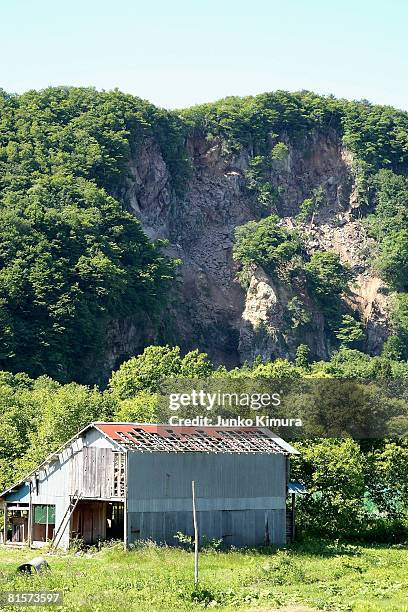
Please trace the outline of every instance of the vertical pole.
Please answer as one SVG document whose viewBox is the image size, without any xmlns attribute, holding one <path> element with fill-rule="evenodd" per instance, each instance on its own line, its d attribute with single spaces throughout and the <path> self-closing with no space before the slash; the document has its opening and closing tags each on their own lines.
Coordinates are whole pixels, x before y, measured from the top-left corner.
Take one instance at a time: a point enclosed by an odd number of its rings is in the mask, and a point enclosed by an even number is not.
<svg viewBox="0 0 408 612">
<path fill-rule="evenodd" d="M 28 524 L 28 545 L 30 549 L 32 545 L 32 530 L 33 520 L 32 513 L 33 509 L 32 504 L 32 480 L 30 480 L 29 487 L 29 503 Z"/>
<path fill-rule="evenodd" d="M 5 503 L 4 514 L 4 544 L 8 543 L 7 542 L 8 523 L 8 510 L 7 503 Z"/>
<path fill-rule="evenodd" d="M 192 481 L 192 498 L 193 514 L 194 536 L 194 584 L 197 585 L 198 583 L 198 535 L 197 514 L 196 509 L 195 486 L 195 481 Z"/>
<path fill-rule="evenodd" d="M 128 548 L 128 458 L 127 454 L 123 454 L 124 468 L 124 472 L 123 470 L 124 478 L 124 519 L 123 523 L 124 527 L 124 549 L 127 550 Z M 121 474 L 121 468 L 120 471 Z"/>
<path fill-rule="evenodd" d="M 291 537 L 293 543 L 295 539 L 295 495 L 296 494 L 292 493 L 292 535 L 291 533 L 292 539 Z"/>
<path fill-rule="evenodd" d="M 48 530 L 49 516 L 48 511 L 49 513 L 49 506 L 47 503 L 46 508 L 46 518 L 45 535 L 45 542 L 47 542 L 48 538 Z"/>
</svg>

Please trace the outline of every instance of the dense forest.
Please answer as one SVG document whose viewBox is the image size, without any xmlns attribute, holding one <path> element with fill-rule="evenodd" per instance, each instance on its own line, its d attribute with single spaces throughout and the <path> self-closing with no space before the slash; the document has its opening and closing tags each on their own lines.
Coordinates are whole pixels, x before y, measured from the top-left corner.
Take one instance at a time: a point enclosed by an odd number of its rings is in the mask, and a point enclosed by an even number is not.
<svg viewBox="0 0 408 612">
<path fill-rule="evenodd" d="M 164 307 L 179 262 L 163 255 L 162 244 L 147 240 L 138 221 L 116 195 L 128 175 L 128 160 L 147 137 L 155 139 L 169 168 L 174 192 L 181 195 L 187 188 L 192 166 L 185 143 L 191 133 L 203 133 L 208 141 L 221 137 L 226 148 L 234 151 L 246 145 L 253 152 L 246 183 L 265 206 L 265 217 L 272 212 L 275 193 L 263 176 L 272 159 L 285 157 L 285 145 L 281 142 L 269 149 L 270 136 L 284 132 L 294 141 L 312 129 L 335 130 L 353 154 L 357 185 L 370 234 L 375 238 L 374 267 L 396 295 L 391 316 L 393 331 L 385 348 L 394 357 L 407 358 L 408 310 L 408 114 L 388 107 L 318 96 L 309 92 L 295 93 L 278 92 L 246 98 L 231 98 L 179 112 L 169 112 L 121 92 L 98 92 L 92 89 L 52 88 L 19 96 L 0 93 L 0 324 L 1 343 L 0 366 L 10 372 L 26 371 L 31 377 L 46 374 L 62 382 L 87 380 L 83 370 L 92 367 L 92 358 L 101 351 L 108 321 L 144 311 L 151 316 Z M 340 311 L 336 297 L 346 289 L 347 274 L 331 254 L 315 254 L 310 261 L 301 262 L 301 239 L 277 228 L 273 218 L 237 230 L 236 258 L 239 262 L 265 264 L 271 269 L 286 264 L 292 276 L 303 266 L 315 300 L 329 313 L 328 322 L 334 334 L 349 332 L 358 340 L 358 325 L 349 313 Z M 299 215 L 306 219 L 319 204 L 319 193 L 299 205 Z"/>
<path fill-rule="evenodd" d="M 352 102 L 308 93 L 275 92 L 247 98 L 231 98 L 185 110 L 165 111 L 137 98 L 114 91 L 62 87 L 28 92 L 20 96 L 0 92 L 0 333 L 0 489 L 20 477 L 90 420 L 156 420 L 158 383 L 163 376 L 194 377 L 338 378 L 368 381 L 379 394 L 383 380 L 408 378 L 408 113 L 364 101 Z M 184 353 L 176 347 L 150 347 L 115 370 L 106 388 L 88 387 L 97 358 L 104 354 L 109 324 L 130 316 L 158 320 L 178 290 L 180 260 L 166 250 L 168 246 L 164 240 L 151 240 L 121 194 L 129 177 L 129 160 L 137 157 L 143 141 L 155 142 L 169 171 L 174 202 L 182 202 L 194 170 L 188 141 L 197 134 L 209 143 L 220 142 L 227 153 L 251 152 L 244 186 L 259 208 L 261 218 L 244 223 L 235 229 L 233 257 L 238 266 L 237 281 L 244 288 L 254 268 L 259 267 L 289 287 L 301 281 L 316 308 L 323 314 L 332 352 L 328 361 L 310 359 L 308 346 L 299 343 L 295 359 L 256 360 L 231 370 L 214 363 L 200 350 Z M 318 188 L 298 205 L 298 228 L 283 227 L 278 212 L 279 192 L 267 178 L 271 166 L 288 158 L 288 143 L 296 143 L 313 130 L 334 133 L 352 155 L 352 168 L 359 201 L 358 213 L 372 241 L 370 260 L 390 295 L 389 332 L 380 356 L 364 354 L 365 321 L 345 300 L 354 280 L 352 270 L 335 252 L 319 249 L 311 253 L 306 247 L 307 228 L 324 203 L 326 195 Z M 408 506 L 408 445 L 391 439 L 366 445 L 349 439 L 335 442 L 328 439 L 312 443 L 301 441 L 302 457 L 294 467 L 294 475 L 304 480 L 312 494 L 304 504 L 304 525 L 323 533 L 353 536 L 366 524 L 367 537 L 381 538 L 381 530 L 398 538 Z M 291 326 L 308 326 L 309 312 L 300 295 L 293 297 L 288 306 Z"/>
<path fill-rule="evenodd" d="M 23 374 L 2 373 L 0 379 L 1 428 L 0 433 L 0 489 L 27 473 L 80 429 L 93 420 L 156 422 L 161 418 L 160 408 L 161 380 L 165 377 L 213 381 L 217 385 L 232 384 L 235 391 L 243 380 L 245 384 L 261 379 L 272 384 L 278 379 L 290 391 L 292 385 L 301 379 L 316 380 L 346 380 L 351 384 L 347 390 L 335 386 L 330 389 L 338 394 L 332 414 L 339 416 L 338 407 L 355 418 L 359 415 L 397 415 L 398 432 L 408 432 L 407 389 L 400 381 L 408 378 L 408 363 L 381 357 L 370 357 L 358 351 L 344 348 L 333 356 L 330 362 L 308 363 L 307 346 L 300 347 L 294 364 L 284 360 L 247 365 L 228 371 L 223 367 L 215 367 L 204 353 L 193 351 L 183 356 L 178 347 L 149 347 L 141 354 L 124 363 L 112 376 L 105 391 L 73 383 L 63 385 L 44 375 L 34 380 Z M 305 482 L 309 494 L 300 506 L 301 522 L 306 533 L 320 536 L 353 538 L 358 537 L 374 541 L 400 541 L 408 536 L 406 517 L 408 505 L 408 445 L 405 437 L 396 438 L 392 429 L 388 438 L 357 440 L 347 437 L 336 439 L 328 437 L 294 440 L 295 445 L 301 450 L 301 458 L 294 461 L 291 476 Z M 311 410 L 329 407 L 324 390 L 318 387 L 308 396 L 306 408 Z M 397 382 L 399 390 L 397 399 L 392 386 L 386 387 L 391 380 Z"/>
</svg>

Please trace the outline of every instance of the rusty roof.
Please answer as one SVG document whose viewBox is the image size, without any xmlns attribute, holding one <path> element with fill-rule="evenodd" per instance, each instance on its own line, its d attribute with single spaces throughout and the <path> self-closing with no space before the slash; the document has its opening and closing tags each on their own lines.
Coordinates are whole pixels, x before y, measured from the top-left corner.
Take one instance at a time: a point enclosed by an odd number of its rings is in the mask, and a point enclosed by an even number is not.
<svg viewBox="0 0 408 612">
<path fill-rule="evenodd" d="M 258 427 L 210 427 L 176 426 L 160 424 L 119 423 L 99 422 L 92 425 L 114 442 L 131 451 L 148 452 L 196 452 L 219 453 L 253 453 L 276 454 L 297 454 L 296 450 L 266 428 Z"/>
<path fill-rule="evenodd" d="M 267 454 L 299 454 L 298 451 L 267 428 L 259 427 L 211 427 L 173 426 L 164 424 L 92 422 L 79 431 L 64 444 L 51 454 L 31 472 L 7 489 L 0 493 L 0 499 L 30 479 L 39 470 L 53 461 L 66 448 L 77 439 L 85 435 L 90 429 L 95 428 L 112 441 L 121 449 L 139 452 L 187 452 Z"/>
</svg>

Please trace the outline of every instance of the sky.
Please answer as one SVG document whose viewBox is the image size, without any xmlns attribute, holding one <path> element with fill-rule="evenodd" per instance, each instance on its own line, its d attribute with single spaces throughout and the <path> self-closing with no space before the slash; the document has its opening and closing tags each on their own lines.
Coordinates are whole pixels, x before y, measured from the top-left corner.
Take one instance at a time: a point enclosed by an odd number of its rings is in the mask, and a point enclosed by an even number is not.
<svg viewBox="0 0 408 612">
<path fill-rule="evenodd" d="M 0 0 L 0 88 L 15 93 L 57 85 L 91 86 L 107 90 L 117 88 L 167 108 L 181 108 L 231 95 L 251 95 L 277 89 L 293 91 L 304 89 L 351 99 L 364 99 L 408 110 L 408 82 L 407 75 L 408 53 L 408 1 L 402 0 L 170 0 Z"/>
</svg>

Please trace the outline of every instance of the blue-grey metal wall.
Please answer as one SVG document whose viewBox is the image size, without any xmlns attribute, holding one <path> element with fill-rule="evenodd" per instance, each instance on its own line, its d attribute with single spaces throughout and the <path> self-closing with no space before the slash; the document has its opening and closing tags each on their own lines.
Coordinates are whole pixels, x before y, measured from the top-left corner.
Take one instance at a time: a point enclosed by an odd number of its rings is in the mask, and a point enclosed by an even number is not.
<svg viewBox="0 0 408 612">
<path fill-rule="evenodd" d="M 128 456 L 128 541 L 149 539 L 170 544 L 178 543 L 174 536 L 178 531 L 191 536 L 193 531 L 192 518 L 191 480 L 195 480 L 200 537 L 223 539 L 224 543 L 239 546 L 253 546 L 267 543 L 284 544 L 286 540 L 286 459 L 285 455 L 249 454 L 168 453 L 138 453 L 130 452 Z"/>
</svg>

